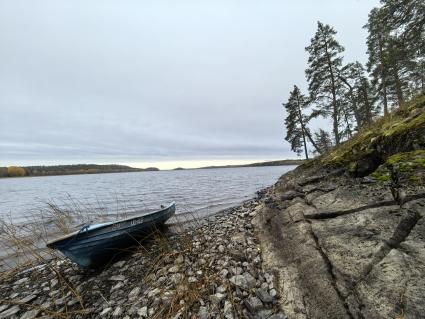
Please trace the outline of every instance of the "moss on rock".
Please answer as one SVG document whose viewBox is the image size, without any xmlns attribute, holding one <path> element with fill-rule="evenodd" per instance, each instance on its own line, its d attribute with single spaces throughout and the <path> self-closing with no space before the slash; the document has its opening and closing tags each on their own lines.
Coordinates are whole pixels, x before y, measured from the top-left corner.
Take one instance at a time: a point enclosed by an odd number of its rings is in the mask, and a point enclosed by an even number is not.
<svg viewBox="0 0 425 319">
<path fill-rule="evenodd" d="M 418 150 L 420 154 L 425 148 L 425 95 L 420 95 L 392 112 L 389 116 L 383 117 L 377 120 L 368 127 L 363 129 L 354 137 L 331 150 L 331 152 L 319 158 L 320 164 L 333 167 L 346 167 L 348 172 L 355 176 L 365 176 L 375 171 L 378 166 L 384 163 L 395 154 L 408 152 Z M 411 161 L 402 161 L 405 163 L 400 165 L 400 170 L 410 171 L 412 168 Z M 413 163 L 418 163 L 425 167 L 425 159 L 419 156 Z M 386 179 L 386 174 L 380 175 L 380 179 Z"/>
<path fill-rule="evenodd" d="M 423 183 L 425 174 L 425 150 L 418 150 L 414 151 L 408 152 L 403 152 L 395 154 L 389 157 L 385 163 L 377 168 L 372 174 L 372 176 L 379 180 L 384 181 L 389 181 L 391 178 L 391 172 L 395 172 L 402 180 L 406 182 Z"/>
</svg>

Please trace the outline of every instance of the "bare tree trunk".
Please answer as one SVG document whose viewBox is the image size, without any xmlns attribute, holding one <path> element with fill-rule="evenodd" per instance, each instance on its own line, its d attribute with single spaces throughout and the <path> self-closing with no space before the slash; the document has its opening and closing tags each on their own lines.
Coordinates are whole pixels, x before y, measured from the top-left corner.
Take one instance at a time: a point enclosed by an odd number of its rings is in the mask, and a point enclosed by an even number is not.
<svg viewBox="0 0 425 319">
<path fill-rule="evenodd" d="M 306 134 L 306 135 L 308 139 L 313 146 L 319 154 L 323 154 L 323 152 L 317 145 L 313 139 L 309 131 L 307 129 Z"/>
<path fill-rule="evenodd" d="M 299 97 L 299 95 L 297 95 L 297 105 L 298 115 L 298 119 L 300 123 L 302 131 L 303 142 L 304 146 L 305 156 L 308 161 L 308 155 L 306 140 L 306 136 L 305 138 L 306 132 L 302 116 L 301 107 Z"/>
<path fill-rule="evenodd" d="M 362 90 L 364 102 L 366 106 L 366 112 L 364 118 L 364 123 L 361 124 L 368 124 L 371 122 L 372 118 L 372 111 L 368 96 L 368 94 L 366 86 L 363 83 L 362 88 Z"/>
<path fill-rule="evenodd" d="M 338 76 L 340 80 L 344 82 L 349 89 L 349 93 L 353 104 L 352 107 L 354 115 L 357 125 L 358 128 L 360 128 L 362 124 L 358 108 L 357 107 L 357 102 L 353 92 L 354 92 L 354 90 L 353 88 L 345 78 L 341 76 Z"/>
<path fill-rule="evenodd" d="M 339 131 L 338 126 L 338 106 L 336 96 L 336 87 L 334 73 L 332 67 L 331 61 L 328 50 L 327 43 L 326 44 L 326 54 L 328 66 L 330 72 L 331 78 L 331 84 L 332 100 L 333 110 L 332 114 L 333 122 L 333 132 L 335 137 L 335 141 L 336 145 L 339 145 L 340 141 Z"/>
<path fill-rule="evenodd" d="M 384 63 L 383 50 L 382 46 L 381 37 L 379 43 L 380 63 L 380 69 L 382 85 L 382 89 L 384 106 L 384 116 L 387 116 L 389 112 L 388 107 L 387 91 L 386 82 L 386 72 L 384 67 Z"/>
<path fill-rule="evenodd" d="M 397 68 L 395 64 L 393 68 L 396 90 L 397 98 L 399 106 L 400 105 L 402 105 L 404 101 L 403 93 L 400 79 L 398 75 Z"/>
</svg>

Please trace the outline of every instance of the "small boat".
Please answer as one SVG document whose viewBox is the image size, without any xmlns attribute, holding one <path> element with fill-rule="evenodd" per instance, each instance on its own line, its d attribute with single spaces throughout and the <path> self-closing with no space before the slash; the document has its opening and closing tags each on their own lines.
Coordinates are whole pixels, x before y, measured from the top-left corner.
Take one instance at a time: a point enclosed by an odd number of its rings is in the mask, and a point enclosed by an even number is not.
<svg viewBox="0 0 425 319">
<path fill-rule="evenodd" d="M 175 213 L 175 204 L 174 202 L 166 207 L 161 206 L 161 210 L 149 213 L 139 214 L 137 216 L 113 222 L 86 225 L 80 230 L 66 235 L 62 237 L 47 243 L 48 248 L 59 250 L 67 257 L 82 267 L 90 267 L 98 265 L 111 258 L 118 253 L 123 251 L 123 249 L 136 245 L 139 239 L 148 234 L 162 225 Z"/>
</svg>

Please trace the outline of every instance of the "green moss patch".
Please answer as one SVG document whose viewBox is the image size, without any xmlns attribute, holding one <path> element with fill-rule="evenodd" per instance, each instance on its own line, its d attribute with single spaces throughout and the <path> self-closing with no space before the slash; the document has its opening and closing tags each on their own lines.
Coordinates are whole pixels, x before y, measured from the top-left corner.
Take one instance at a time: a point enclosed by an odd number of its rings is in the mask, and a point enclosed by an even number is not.
<svg viewBox="0 0 425 319">
<path fill-rule="evenodd" d="M 372 176 L 379 180 L 383 181 L 387 181 L 391 180 L 391 171 L 396 172 L 404 179 L 411 182 L 423 182 L 423 174 L 425 167 L 425 150 L 414 150 L 416 151 L 398 153 L 390 156 L 384 164 L 378 167 L 372 174 Z"/>
<path fill-rule="evenodd" d="M 405 152 L 425 144 L 425 95 L 420 95 L 394 111 L 389 115 L 376 120 L 372 125 L 363 129 L 355 136 L 351 139 L 334 148 L 330 153 L 319 158 L 320 164 L 327 166 L 345 166 L 350 173 L 359 176 L 363 176 L 370 173 L 379 165 L 389 160 L 388 164 L 399 163 L 397 169 L 404 172 L 408 172 L 414 170 L 418 163 L 421 167 L 425 167 L 425 158 L 423 155 L 424 151 Z M 386 179 L 386 173 L 382 176 L 378 174 L 380 179 Z"/>
</svg>

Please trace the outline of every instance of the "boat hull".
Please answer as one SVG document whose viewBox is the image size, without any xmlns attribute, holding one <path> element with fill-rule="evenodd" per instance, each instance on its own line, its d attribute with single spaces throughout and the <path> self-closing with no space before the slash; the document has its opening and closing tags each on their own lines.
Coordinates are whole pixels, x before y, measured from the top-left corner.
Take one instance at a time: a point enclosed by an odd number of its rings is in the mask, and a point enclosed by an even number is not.
<svg viewBox="0 0 425 319">
<path fill-rule="evenodd" d="M 79 232 L 71 236 L 51 242 L 47 246 L 50 248 L 57 249 L 70 259 L 82 267 L 94 267 L 102 264 L 106 261 L 111 259 L 115 255 L 122 253 L 125 249 L 138 244 L 140 239 L 163 225 L 175 212 L 175 204 L 173 203 L 159 211 L 148 214 L 138 216 L 112 223 L 103 224 L 97 227 L 83 229 Z"/>
</svg>

